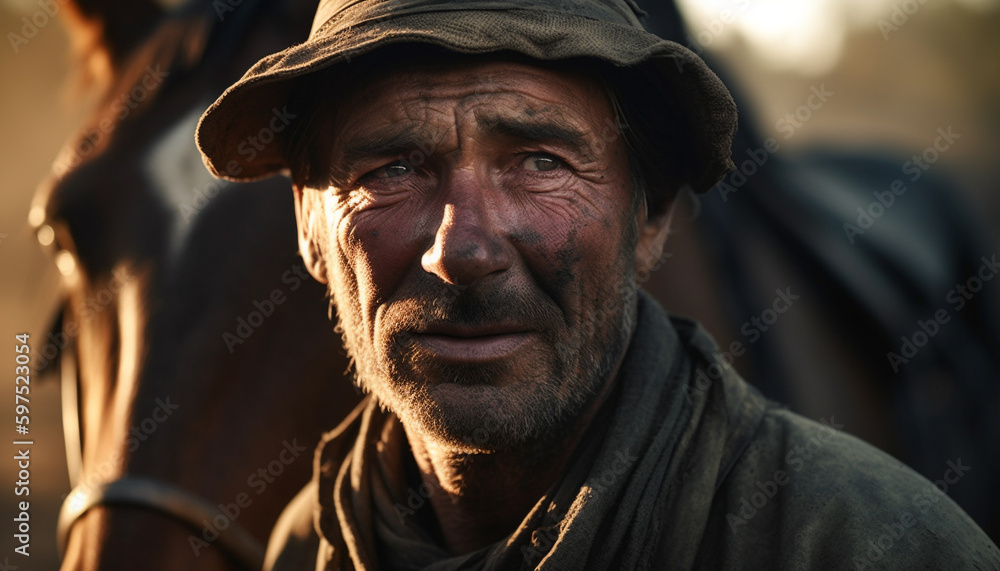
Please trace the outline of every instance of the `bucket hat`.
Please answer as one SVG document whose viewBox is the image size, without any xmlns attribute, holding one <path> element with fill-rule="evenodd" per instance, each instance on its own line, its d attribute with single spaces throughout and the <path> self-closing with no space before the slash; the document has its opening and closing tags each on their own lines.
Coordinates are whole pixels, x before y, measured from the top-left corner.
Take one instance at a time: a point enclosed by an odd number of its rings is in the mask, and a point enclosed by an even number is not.
<svg viewBox="0 0 1000 571">
<path fill-rule="evenodd" d="M 292 129 L 284 129 L 290 119 L 283 110 L 299 80 L 321 71 L 334 76 L 349 65 L 363 65 L 365 54 L 417 44 L 430 45 L 463 54 L 512 53 L 545 62 L 594 59 L 616 72 L 614 82 L 628 94 L 621 106 L 638 114 L 635 127 L 657 153 L 672 153 L 676 180 L 698 192 L 709 189 L 732 169 L 731 143 L 736 124 L 736 105 L 720 80 L 697 55 L 684 47 L 647 32 L 641 24 L 642 11 L 630 0 L 321 0 L 307 41 L 262 58 L 216 100 L 201 118 L 195 135 L 206 166 L 215 176 L 234 181 L 250 181 L 287 171 L 282 144 L 270 144 Z"/>
</svg>

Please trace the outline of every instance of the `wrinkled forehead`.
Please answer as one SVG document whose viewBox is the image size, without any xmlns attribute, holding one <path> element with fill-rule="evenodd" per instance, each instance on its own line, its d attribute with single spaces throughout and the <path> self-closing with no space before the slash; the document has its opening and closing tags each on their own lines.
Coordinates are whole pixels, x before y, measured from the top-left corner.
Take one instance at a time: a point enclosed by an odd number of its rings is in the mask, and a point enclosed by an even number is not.
<svg viewBox="0 0 1000 571">
<path fill-rule="evenodd" d="M 400 44 L 353 59 L 349 65 L 310 74 L 297 81 L 291 93 L 288 106 L 301 111 L 303 118 L 282 141 L 282 152 L 296 182 L 309 186 L 324 186 L 347 173 L 342 148 L 349 143 L 359 155 L 405 154 L 431 146 L 446 153 L 444 141 L 458 145 L 458 138 L 470 135 L 511 134 L 510 126 L 529 139 L 551 135 L 565 143 L 571 132 L 584 152 L 602 158 L 622 145 L 617 89 L 613 87 L 613 72 L 592 59 L 541 61 L 510 52 L 483 54 L 461 54 L 438 47 Z"/>
<path fill-rule="evenodd" d="M 500 92 L 513 87 L 525 86 L 540 95 L 567 94 L 570 90 L 586 93 L 598 93 L 600 83 L 596 72 L 587 73 L 582 62 L 570 61 L 544 62 L 513 54 L 468 55 L 447 53 L 436 57 L 385 63 L 363 70 L 355 76 L 355 84 L 347 93 L 360 95 L 361 90 L 376 90 L 388 88 L 405 88 L 424 95 L 440 93 L 455 94 L 464 92 L 471 85 L 476 93 Z"/>
</svg>

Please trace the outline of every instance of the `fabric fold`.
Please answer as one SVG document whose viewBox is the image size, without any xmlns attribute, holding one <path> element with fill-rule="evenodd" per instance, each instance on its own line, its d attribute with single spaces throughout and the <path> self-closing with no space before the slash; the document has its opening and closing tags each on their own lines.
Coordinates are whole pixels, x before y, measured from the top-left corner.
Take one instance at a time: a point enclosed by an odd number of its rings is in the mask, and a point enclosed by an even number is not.
<svg viewBox="0 0 1000 571">
<path fill-rule="evenodd" d="M 341 432 L 340 438 L 354 438 L 351 448 L 325 440 L 320 474 L 336 474 L 333 485 L 321 486 L 321 532 L 337 556 L 327 562 L 327 569 L 427 569 L 445 571 L 472 569 L 610 570 L 647 568 L 662 550 L 661 536 L 690 537 L 670 547 L 685 561 L 693 561 L 702 525 L 693 525 L 689 534 L 666 528 L 664 521 L 706 521 L 718 471 L 725 465 L 724 455 L 737 453 L 740 445 L 732 439 L 717 438 L 719 432 L 733 432 L 726 425 L 699 426 L 707 410 L 722 420 L 729 417 L 721 378 L 703 389 L 697 373 L 712 363 L 713 343 L 697 326 L 680 321 L 681 336 L 657 303 L 641 293 L 636 328 L 622 366 L 613 400 L 596 417 L 564 477 L 534 507 L 508 539 L 461 557 L 451 555 L 411 520 L 399 516 L 410 496 L 401 473 L 410 453 L 400 421 L 368 398 L 354 420 L 355 429 Z M 764 411 L 763 405 L 738 413 L 736 420 L 750 426 Z M 683 498 L 688 493 L 707 501 L 695 502 Z M 684 518 L 675 517 L 677 510 L 689 510 Z M 712 471 L 709 478 L 695 471 Z"/>
<path fill-rule="evenodd" d="M 402 427 L 397 418 L 368 399 L 322 441 L 316 457 L 313 504 L 294 502 L 290 520 L 314 519 L 316 537 L 272 540 L 278 551 L 318 544 L 317 570 L 417 570 L 432 571 L 537 569 L 548 571 L 713 569 L 808 568 L 963 568 L 1000 569 L 1000 551 L 963 511 L 935 486 L 884 453 L 838 430 L 833 418 L 822 424 L 800 417 L 766 399 L 717 358 L 716 343 L 695 322 L 668 317 L 654 300 L 640 293 L 636 328 L 614 390 L 583 437 L 562 478 L 542 496 L 508 538 L 472 553 L 453 555 L 438 543 L 429 496 L 406 482 L 420 480 Z M 295 550 L 286 560 L 299 562 L 308 556 Z"/>
</svg>

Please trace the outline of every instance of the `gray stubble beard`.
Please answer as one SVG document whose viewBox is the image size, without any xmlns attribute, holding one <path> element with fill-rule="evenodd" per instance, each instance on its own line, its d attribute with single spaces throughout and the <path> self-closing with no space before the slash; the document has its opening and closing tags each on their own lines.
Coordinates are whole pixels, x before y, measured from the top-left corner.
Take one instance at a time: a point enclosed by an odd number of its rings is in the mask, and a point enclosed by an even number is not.
<svg viewBox="0 0 1000 571">
<path fill-rule="evenodd" d="M 330 280 L 331 311 L 345 307 L 341 300 L 350 303 L 348 311 L 337 311 L 339 330 L 355 370 L 355 381 L 362 390 L 373 395 L 382 407 L 396 414 L 408 430 L 414 428 L 462 452 L 471 453 L 490 453 L 502 451 L 520 451 L 527 454 L 545 454 L 549 445 L 558 442 L 604 385 L 625 349 L 635 322 L 637 287 L 633 274 L 619 271 L 617 284 L 599 293 L 600 302 L 592 315 L 581 315 L 568 340 L 559 340 L 546 335 L 544 346 L 554 349 L 544 353 L 544 366 L 534 370 L 534 378 L 499 387 L 488 383 L 490 377 L 501 372 L 490 366 L 436 367 L 403 340 L 375 340 L 374 344 L 366 342 L 357 291 L 338 291 Z M 440 402 L 441 391 L 461 390 L 469 401 L 462 406 Z M 446 379 L 433 384 L 420 377 L 419 371 L 428 366 Z"/>
</svg>

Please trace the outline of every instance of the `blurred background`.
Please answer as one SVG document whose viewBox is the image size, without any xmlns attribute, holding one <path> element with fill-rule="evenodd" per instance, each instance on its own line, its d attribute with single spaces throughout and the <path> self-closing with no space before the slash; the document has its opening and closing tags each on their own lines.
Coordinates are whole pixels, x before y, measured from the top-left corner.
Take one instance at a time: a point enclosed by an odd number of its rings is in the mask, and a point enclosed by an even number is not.
<svg viewBox="0 0 1000 571">
<path fill-rule="evenodd" d="M 1000 198 L 994 191 L 1000 169 L 1000 0 L 681 0 L 691 49 L 713 54 L 752 102 L 754 123 L 765 136 L 775 137 L 788 155 L 817 144 L 893 148 L 906 157 L 931 145 L 938 128 L 950 126 L 962 137 L 940 159 L 934 170 L 951 175 L 975 211 L 987 222 L 993 244 L 999 244 Z M 52 259 L 40 247 L 26 220 L 35 186 L 48 172 L 58 150 L 82 119 L 88 104 L 84 93 L 74 87 L 68 40 L 57 15 L 24 44 L 10 37 L 21 32 L 24 18 L 40 9 L 36 0 L 0 0 L 0 30 L 5 36 L 0 52 L 0 114 L 4 132 L 0 142 L 0 338 L 11 349 L 0 351 L 3 393 L 13 395 L 13 335 L 28 332 L 36 343 L 44 337 L 59 293 L 60 275 Z M 13 554 L 11 517 L 17 500 L 12 489 L 17 474 L 10 440 L 3 444 L 5 460 L 0 461 L 0 502 L 4 515 L 0 529 L 0 565 L 7 561 L 21 569 L 56 569 L 55 518 L 60 503 L 69 490 L 59 414 L 58 384 L 51 379 L 33 379 L 31 397 L 32 430 L 31 501 L 32 544 L 30 560 Z M 820 108 L 794 123 L 789 119 L 816 89 L 832 93 Z M 12 436 L 13 396 L 6 396 L 0 409 L 0 432 Z"/>
</svg>

